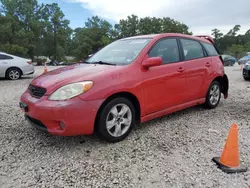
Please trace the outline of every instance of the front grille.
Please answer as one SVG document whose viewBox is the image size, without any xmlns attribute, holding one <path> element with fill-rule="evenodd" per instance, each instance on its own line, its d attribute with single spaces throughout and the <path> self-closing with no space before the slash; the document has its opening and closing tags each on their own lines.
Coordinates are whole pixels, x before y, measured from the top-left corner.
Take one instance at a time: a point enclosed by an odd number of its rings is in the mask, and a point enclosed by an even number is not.
<svg viewBox="0 0 250 188">
<path fill-rule="evenodd" d="M 26 119 L 34 126 L 42 130 L 47 130 L 47 128 L 42 122 L 27 115 L 25 115 Z"/>
<path fill-rule="evenodd" d="M 30 84 L 28 89 L 30 94 L 34 97 L 39 98 L 41 98 L 46 93 L 46 89 L 44 88 L 39 87 L 35 86 L 34 86 Z"/>
</svg>

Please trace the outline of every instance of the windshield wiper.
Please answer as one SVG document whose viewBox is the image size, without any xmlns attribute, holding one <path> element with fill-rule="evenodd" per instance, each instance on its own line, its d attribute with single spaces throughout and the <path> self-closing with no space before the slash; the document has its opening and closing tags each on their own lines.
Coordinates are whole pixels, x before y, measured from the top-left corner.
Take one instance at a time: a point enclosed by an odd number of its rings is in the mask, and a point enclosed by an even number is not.
<svg viewBox="0 0 250 188">
<path fill-rule="evenodd" d="M 101 61 L 96 61 L 98 62 L 84 62 L 87 63 L 92 64 L 96 64 L 109 65 L 114 65 L 115 67 L 116 64 L 109 63 Z"/>
</svg>

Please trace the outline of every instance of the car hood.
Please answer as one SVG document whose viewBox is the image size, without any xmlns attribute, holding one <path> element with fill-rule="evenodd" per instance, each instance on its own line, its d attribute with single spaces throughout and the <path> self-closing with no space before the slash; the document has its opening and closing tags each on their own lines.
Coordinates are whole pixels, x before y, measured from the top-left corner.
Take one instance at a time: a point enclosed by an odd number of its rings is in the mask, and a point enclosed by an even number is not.
<svg viewBox="0 0 250 188">
<path fill-rule="evenodd" d="M 52 90 L 61 86 L 67 84 L 80 81 L 88 80 L 92 80 L 99 74 L 103 74 L 104 70 L 106 72 L 112 71 L 118 67 L 108 65 L 88 64 L 76 64 L 74 65 L 60 68 L 49 72 L 45 74 L 43 74 L 32 81 L 32 85 L 42 87 L 47 89 L 47 91 Z"/>
</svg>

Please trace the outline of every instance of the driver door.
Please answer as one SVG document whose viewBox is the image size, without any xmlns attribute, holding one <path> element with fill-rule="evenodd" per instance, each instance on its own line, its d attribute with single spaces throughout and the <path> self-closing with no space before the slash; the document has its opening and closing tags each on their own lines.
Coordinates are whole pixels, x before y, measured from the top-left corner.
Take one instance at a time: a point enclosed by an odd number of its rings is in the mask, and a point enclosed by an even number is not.
<svg viewBox="0 0 250 188">
<path fill-rule="evenodd" d="M 149 68 L 149 70 L 143 72 L 143 82 L 144 94 L 146 110 L 146 114 L 149 114 L 179 105 L 185 102 L 186 88 L 185 84 L 186 82 L 186 72 L 185 74 L 186 67 L 185 62 L 180 61 L 180 48 L 176 38 L 166 38 L 158 40 L 148 53 L 146 58 L 153 57 L 161 57 L 163 61 L 162 65 Z"/>
</svg>

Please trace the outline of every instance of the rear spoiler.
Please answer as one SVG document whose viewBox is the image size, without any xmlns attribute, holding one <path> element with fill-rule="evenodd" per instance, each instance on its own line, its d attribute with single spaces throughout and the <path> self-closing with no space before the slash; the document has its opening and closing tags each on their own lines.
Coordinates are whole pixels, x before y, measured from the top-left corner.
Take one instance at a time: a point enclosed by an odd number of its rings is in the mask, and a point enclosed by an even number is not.
<svg viewBox="0 0 250 188">
<path fill-rule="evenodd" d="M 213 44 L 214 44 L 214 40 L 211 36 L 207 35 L 197 35 L 196 37 L 204 38 L 209 41 Z"/>
</svg>

